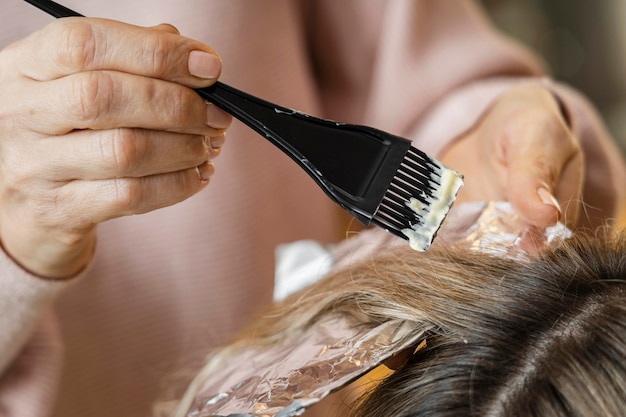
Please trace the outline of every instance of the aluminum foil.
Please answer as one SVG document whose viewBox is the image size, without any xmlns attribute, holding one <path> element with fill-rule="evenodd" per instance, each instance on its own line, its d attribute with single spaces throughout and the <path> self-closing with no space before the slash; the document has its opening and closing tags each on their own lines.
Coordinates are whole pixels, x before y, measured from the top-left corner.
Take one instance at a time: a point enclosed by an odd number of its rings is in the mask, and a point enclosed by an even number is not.
<svg viewBox="0 0 626 417">
<path fill-rule="evenodd" d="M 226 416 L 233 417 L 288 417 L 301 415 L 307 407 L 317 402 L 333 391 L 356 379 L 399 351 L 417 344 L 427 328 L 417 330 L 414 323 L 398 320 L 386 322 L 373 329 L 343 317 L 332 316 L 323 319 L 296 340 L 288 340 L 281 344 L 269 346 L 250 346 L 234 354 L 233 359 L 205 380 L 186 416 L 190 417 Z"/>
<path fill-rule="evenodd" d="M 568 239 L 572 233 L 564 224 L 558 222 L 553 226 L 549 227 L 532 237 L 533 242 L 525 242 L 525 236 L 528 236 L 529 228 L 515 212 L 509 202 L 486 202 L 478 218 L 466 231 L 462 238 L 475 250 L 513 257 L 526 255 L 528 252 L 546 245 L 550 245 L 560 239 Z"/>
<path fill-rule="evenodd" d="M 373 328 L 354 318 L 331 316 L 320 320 L 304 334 L 272 346 L 249 346 L 233 352 L 232 359 L 206 378 L 187 413 L 187 417 L 288 417 L 300 415 L 309 406 L 369 371 L 399 351 L 417 344 L 429 328 L 420 328 L 414 323 L 398 320 L 390 321 Z M 465 241 L 473 249 L 511 257 L 528 255 L 522 245 L 528 229 L 507 202 L 486 202 L 482 203 L 468 203 L 456 218 L 456 223 L 463 226 L 450 235 L 457 241 Z M 533 242 L 542 245 L 568 237 L 572 234 L 563 224 L 559 223 L 543 232 L 543 242 Z"/>
</svg>

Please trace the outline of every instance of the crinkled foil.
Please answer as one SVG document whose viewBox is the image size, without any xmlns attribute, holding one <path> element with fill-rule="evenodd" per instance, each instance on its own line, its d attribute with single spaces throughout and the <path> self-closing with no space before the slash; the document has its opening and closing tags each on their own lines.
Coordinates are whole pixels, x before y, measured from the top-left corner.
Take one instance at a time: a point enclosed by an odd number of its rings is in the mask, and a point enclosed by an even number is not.
<svg viewBox="0 0 626 417">
<path fill-rule="evenodd" d="M 482 212 L 474 224 L 467 229 L 464 239 L 472 249 L 498 254 L 504 254 L 508 256 L 517 256 L 523 253 L 520 249 L 525 250 L 522 244 L 524 236 L 528 231 L 527 226 L 515 212 L 509 202 L 487 202 Z M 546 228 L 543 232 L 543 242 L 535 242 L 535 244 L 548 245 L 560 239 L 565 239 L 571 237 L 571 232 L 563 223 L 557 222 L 554 226 Z"/>
<path fill-rule="evenodd" d="M 237 353 L 234 360 L 230 361 L 206 379 L 187 415 L 191 417 L 225 416 L 232 417 L 287 417 L 301 415 L 307 407 L 317 402 L 333 391 L 354 380 L 397 352 L 416 344 L 426 329 L 417 332 L 415 324 L 400 320 L 389 321 L 372 329 L 342 317 L 333 316 L 323 319 L 296 340 L 289 340 L 279 345 L 267 346 L 250 346 Z"/>
</svg>

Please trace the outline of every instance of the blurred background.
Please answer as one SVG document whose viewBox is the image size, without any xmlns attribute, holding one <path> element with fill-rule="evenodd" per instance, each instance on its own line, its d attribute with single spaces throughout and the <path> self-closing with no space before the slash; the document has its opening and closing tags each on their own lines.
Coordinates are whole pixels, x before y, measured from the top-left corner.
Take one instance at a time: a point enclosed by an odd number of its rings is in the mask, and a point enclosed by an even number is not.
<svg viewBox="0 0 626 417">
<path fill-rule="evenodd" d="M 626 0 L 482 0 L 493 21 L 501 30 L 529 46 L 543 57 L 551 69 L 553 77 L 579 89 L 595 104 L 622 151 L 626 156 Z"/>
</svg>

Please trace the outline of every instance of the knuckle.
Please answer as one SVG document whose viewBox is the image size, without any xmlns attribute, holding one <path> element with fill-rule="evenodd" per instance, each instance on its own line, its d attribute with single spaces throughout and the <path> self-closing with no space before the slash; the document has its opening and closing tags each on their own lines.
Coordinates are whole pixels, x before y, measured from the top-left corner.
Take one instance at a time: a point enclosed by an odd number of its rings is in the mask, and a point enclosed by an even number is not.
<svg viewBox="0 0 626 417">
<path fill-rule="evenodd" d="M 112 108 L 113 97 L 112 93 L 115 89 L 115 83 L 111 75 L 105 72 L 97 71 L 99 72 L 84 72 L 79 75 L 72 77 L 73 81 L 67 92 L 69 96 L 67 102 L 69 107 L 69 111 L 78 116 L 81 121 L 90 122 L 97 120 L 102 115 L 107 113 Z"/>
<path fill-rule="evenodd" d="M 209 136 L 199 135 L 189 135 L 186 141 L 187 143 L 185 152 L 188 157 L 185 162 L 189 164 L 189 166 L 196 166 L 211 158 L 215 151 L 211 144 L 211 140 Z"/>
<path fill-rule="evenodd" d="M 200 164 L 209 158 L 213 151 L 210 144 L 210 139 L 208 136 L 200 135 L 185 134 L 183 135 L 179 135 L 179 139 L 176 142 L 178 147 L 177 154 L 179 156 L 178 161 L 179 167 L 189 168 L 190 167 L 194 167 Z"/>
<path fill-rule="evenodd" d="M 126 174 L 135 172 L 141 167 L 144 156 L 147 150 L 147 139 L 135 129 L 123 128 L 108 131 L 99 137 L 97 151 L 105 169 L 113 172 Z"/>
<path fill-rule="evenodd" d="M 171 33 L 178 35 L 180 35 L 180 31 L 173 25 L 168 23 L 161 23 L 155 27 L 155 29 Z"/>
<path fill-rule="evenodd" d="M 142 183 L 141 179 L 135 178 L 118 178 L 113 181 L 114 190 L 111 204 L 114 206 L 114 211 L 124 214 L 129 214 L 134 213 L 141 203 L 144 197 Z"/>
<path fill-rule="evenodd" d="M 23 195 L 30 187 L 31 182 L 38 177 L 34 164 L 27 164 L 23 163 L 25 159 L 22 154 L 11 149 L 4 148 L 2 151 L 2 161 L 1 165 L 3 194 L 7 197 L 7 194 L 12 196 Z"/>
<path fill-rule="evenodd" d="M 169 111 L 170 122 L 175 126 L 181 127 L 186 126 L 193 122 L 192 117 L 193 112 L 189 111 L 193 97 L 194 92 L 189 89 L 180 87 L 182 88 L 176 88 L 168 93 L 166 106 Z"/>
<path fill-rule="evenodd" d="M 173 182 L 174 190 L 177 190 L 177 197 L 174 199 L 177 201 L 181 201 L 185 199 L 196 192 L 198 183 L 197 179 L 198 173 L 197 168 L 195 168 L 190 170 L 180 171 L 174 174 L 174 180 Z"/>
<path fill-rule="evenodd" d="M 83 19 L 77 19 L 69 21 L 56 21 L 59 23 L 53 26 L 53 30 L 61 31 L 59 35 L 53 34 L 60 38 L 59 47 L 54 49 L 55 58 L 55 62 L 74 71 L 81 71 L 91 67 L 97 55 L 97 37 L 95 33 L 93 25 Z"/>
<path fill-rule="evenodd" d="M 156 36 L 145 36 L 143 43 L 143 50 L 147 51 L 145 58 L 145 64 L 153 74 L 157 74 L 162 75 L 168 73 L 168 56 L 172 55 L 168 43 L 163 35 L 157 32 L 154 32 Z"/>
<path fill-rule="evenodd" d="M 18 216 L 22 224 L 26 223 L 35 228 L 45 228 L 51 225 L 58 224 L 66 224 L 74 219 L 67 218 L 63 209 L 63 202 L 55 189 L 45 188 L 41 188 L 41 184 L 36 184 L 31 180 L 23 181 L 7 178 L 2 179 L 2 192 L 1 192 L 3 203 Z"/>
<path fill-rule="evenodd" d="M 0 183 L 1 189 L 0 195 L 3 202 L 6 203 L 17 200 L 23 199 L 26 190 L 28 189 L 25 185 L 24 177 L 12 170 L 5 169 Z"/>
</svg>

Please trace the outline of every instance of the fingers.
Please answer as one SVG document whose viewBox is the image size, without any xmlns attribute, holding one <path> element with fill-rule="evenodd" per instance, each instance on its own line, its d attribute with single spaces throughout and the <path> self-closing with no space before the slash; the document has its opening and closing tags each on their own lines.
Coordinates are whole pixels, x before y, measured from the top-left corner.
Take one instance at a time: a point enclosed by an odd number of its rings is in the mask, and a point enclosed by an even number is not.
<svg viewBox="0 0 626 417">
<path fill-rule="evenodd" d="M 34 155 L 28 160 L 14 158 L 12 154 L 7 155 L 11 162 L 1 180 L 3 200 L 2 214 L 14 213 L 8 216 L 13 220 L 1 225 L 25 223 L 30 224 L 32 229 L 51 230 L 83 230 L 110 218 L 142 213 L 183 201 L 206 186 L 214 172 L 213 163 L 198 157 L 190 159 L 185 168 L 175 169 L 183 163 L 173 165 L 162 159 L 160 149 L 136 154 L 138 158 L 146 154 L 150 155 L 137 168 L 151 174 L 139 176 L 125 176 L 106 171 L 107 165 L 99 166 L 97 160 L 80 161 L 78 156 L 71 155 L 73 159 L 66 159 L 67 165 L 60 161 L 50 165 L 59 153 L 49 155 L 47 159 L 42 155 Z M 83 174 L 85 178 L 67 176 L 73 173 Z M 193 140 L 187 140 L 192 149 L 202 145 L 192 144 Z M 180 148 L 169 146 L 178 153 Z M 205 139 L 196 142 L 210 142 Z M 99 179 L 97 173 L 102 173 Z M 117 171 L 124 172 L 124 168 Z"/>
<path fill-rule="evenodd" d="M 511 143 L 507 151 L 507 197 L 523 218 L 531 225 L 543 228 L 552 225 L 559 219 L 571 225 L 577 220 L 582 183 L 582 153 L 576 141 L 559 118 L 535 119 L 531 121 L 526 129 L 520 132 Z"/>
<path fill-rule="evenodd" d="M 28 187 L 18 189 L 6 196 L 0 215 L 2 229 L 3 247 L 17 263 L 30 272 L 46 278 L 67 278 L 73 276 L 87 265 L 93 254 L 96 224 L 119 216 L 143 213 L 178 203 L 198 192 L 208 184 L 213 169 L 211 162 L 206 162 L 197 167 L 177 172 L 138 178 L 120 178 L 95 181 L 74 180 L 59 186 L 42 190 L 32 195 Z M 13 204 L 19 210 L 10 210 Z"/>
<path fill-rule="evenodd" d="M 197 167 L 175 172 L 137 178 L 118 178 L 96 181 L 75 180 L 67 183 L 57 190 L 55 204 L 69 208 L 64 213 L 73 215 L 66 219 L 66 223 L 87 224 L 91 222 L 98 223 L 114 218 L 128 215 L 145 213 L 175 204 L 188 198 L 206 187 L 214 171 L 212 163 L 207 161 Z"/>
<path fill-rule="evenodd" d="M 65 19 L 4 50 L 0 56 L 0 75 L 6 77 L 7 97 L 20 96 L 20 100 L 6 100 L 2 107 L 2 116 L 10 117 L 13 128 L 17 127 L 24 132 L 34 131 L 46 135 L 61 135 L 76 129 L 112 129 L 124 127 L 174 131 L 209 136 L 218 136 L 230 125 L 232 117 L 213 105 L 205 102 L 190 88 L 179 83 L 194 84 L 188 68 L 204 72 L 211 72 L 211 62 L 216 56 L 209 47 L 178 35 L 176 29 L 166 24 L 147 29 L 107 20 L 78 18 Z"/>
<path fill-rule="evenodd" d="M 221 134 L 219 135 L 210 137 L 209 140 L 210 145 L 213 150 L 218 153 L 224 144 L 225 144 L 226 138 L 225 134 Z"/>
<path fill-rule="evenodd" d="M 155 28 L 143 28 L 111 20 L 86 18 L 68 18 L 55 21 L 42 30 L 15 44 L 7 50 L 5 57 L 23 76 L 41 81 L 52 80 L 83 71 L 111 70 L 181 83 L 191 87 L 208 86 L 219 77 L 221 70 L 221 61 L 218 55 L 208 46 L 200 42 L 180 36 L 172 26 L 162 25 Z"/>
<path fill-rule="evenodd" d="M 88 180 L 128 177 L 138 177 L 178 171 L 195 167 L 218 156 L 225 139 L 224 134 L 213 137 L 137 129 L 115 129 L 104 131 L 80 130 L 64 136 L 45 138 L 37 141 L 36 145 L 29 148 L 29 163 L 35 170 L 45 166 L 48 180 L 60 182 L 77 179 Z"/>
<path fill-rule="evenodd" d="M 175 83 L 111 71 L 79 73 L 50 82 L 28 82 L 23 84 L 21 95 L 25 99 L 12 102 L 11 114 L 19 115 L 15 120 L 24 130 L 34 130 L 47 135 L 63 134 L 75 129 L 107 129 L 123 127 L 135 127 L 155 130 L 160 129 L 213 136 L 217 136 L 231 124 L 232 117 L 214 105 L 206 102 L 190 88 Z"/>
<path fill-rule="evenodd" d="M 155 28 L 143 28 L 103 19 L 69 18 L 59 20 L 40 31 L 2 51 L 0 55 L 0 74 L 8 88 L 7 96 L 19 96 L 20 100 L 8 100 L 2 107 L 2 113 L 17 116 L 12 118 L 26 130 L 34 130 L 46 134 L 63 134 L 75 129 L 106 129 L 122 127 L 137 127 L 149 129 L 163 129 L 214 136 L 230 124 L 231 117 L 213 105 L 207 105 L 190 87 L 204 86 L 213 82 L 221 70 L 221 62 L 211 48 L 201 43 L 178 35 L 176 29 L 168 25 L 160 25 Z"/>
<path fill-rule="evenodd" d="M 70 277 L 83 268 L 91 258 L 94 226 L 100 222 L 125 215 L 138 214 L 175 204 L 195 194 L 207 185 L 214 172 L 213 163 L 208 160 L 217 156 L 220 150 L 212 147 L 224 144 L 223 134 L 214 138 L 165 132 L 122 129 L 112 132 L 78 131 L 63 137 L 10 140 L 3 148 L 3 174 L 0 178 L 0 192 L 3 202 L 0 212 L 0 231 L 4 248 L 22 267 L 38 275 L 51 278 Z"/>
</svg>

